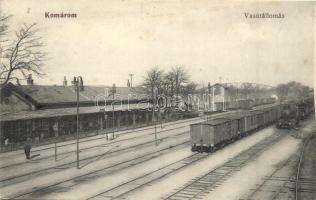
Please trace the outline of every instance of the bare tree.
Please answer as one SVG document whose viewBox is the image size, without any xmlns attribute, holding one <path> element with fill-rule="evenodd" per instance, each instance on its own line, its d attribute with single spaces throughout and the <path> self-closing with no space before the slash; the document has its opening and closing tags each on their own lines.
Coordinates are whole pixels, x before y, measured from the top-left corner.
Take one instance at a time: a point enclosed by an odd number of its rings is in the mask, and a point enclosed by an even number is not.
<svg viewBox="0 0 316 200">
<path fill-rule="evenodd" d="M 163 80 L 163 71 L 157 66 L 147 71 L 146 75 L 144 78 L 143 85 L 148 93 L 150 93 L 151 99 L 154 105 L 156 105 L 157 102 L 155 101 L 157 100 L 155 96 L 162 92 Z M 154 121 L 156 120 L 155 109 L 153 106 L 152 113 L 152 121 Z M 157 92 L 157 93 L 155 92 L 156 90 Z"/>
<path fill-rule="evenodd" d="M 164 87 L 164 93 L 167 95 L 172 96 L 174 95 L 174 91 L 175 83 L 173 74 L 171 71 L 169 72 L 168 73 L 164 75 L 163 79 Z"/>
<path fill-rule="evenodd" d="M 276 91 L 280 101 L 291 100 L 298 101 L 308 97 L 310 88 L 307 86 L 303 85 L 300 83 L 293 81 L 286 84 L 280 84 L 276 87 Z"/>
<path fill-rule="evenodd" d="M 195 94 L 197 92 L 196 89 L 198 85 L 194 82 L 189 82 L 188 84 L 181 86 L 181 90 L 183 95 L 185 96 L 183 97 L 188 97 L 188 95 Z"/>
<path fill-rule="evenodd" d="M 153 68 L 152 68 L 149 70 L 147 72 L 142 85 L 146 88 L 147 92 L 151 94 L 151 97 L 153 100 L 154 96 L 154 91 L 156 87 L 158 89 L 158 93 L 161 93 L 163 84 L 163 71 L 157 66 Z"/>
<path fill-rule="evenodd" d="M 8 27 L 9 29 L 8 22 L 8 21 L 11 16 L 9 15 L 3 15 L 1 12 L 0 14 L 0 45 L 1 45 L 0 47 L 2 47 L 3 43 L 7 41 L 5 38 L 5 37 L 8 33 Z"/>
<path fill-rule="evenodd" d="M 240 88 L 240 93 L 241 93 L 243 94 L 245 99 L 248 99 L 253 92 L 254 92 L 254 88 L 252 84 L 250 83 L 243 83 L 242 86 L 241 90 Z"/>
<path fill-rule="evenodd" d="M 6 47 L 2 51 L 2 56 L 0 69 L 1 87 L 13 80 L 19 82 L 21 77 L 27 78 L 28 74 L 34 74 L 39 76 L 44 75 L 42 68 L 44 62 L 46 57 L 46 53 L 42 50 L 43 44 L 41 41 L 41 37 L 37 36 L 38 30 L 36 27 L 36 23 L 31 24 L 24 24 L 19 30 L 15 32 L 15 39 Z M 8 27 L 5 24 L 2 29 L 2 30 L 6 31 Z M 3 18 L 4 22 L 8 18 Z"/>
<path fill-rule="evenodd" d="M 159 69 L 159 67 L 155 67 L 147 71 L 146 77 L 144 78 L 143 85 L 147 90 L 147 91 L 151 96 L 153 100 L 154 98 L 155 88 L 159 89 L 158 90 L 158 94 L 163 94 L 173 98 L 171 99 L 175 101 L 177 105 L 178 103 L 177 99 L 180 94 L 184 96 L 182 97 L 187 97 L 189 93 L 194 93 L 197 86 L 195 83 L 191 82 L 189 84 L 189 76 L 188 74 L 183 67 L 179 66 L 176 67 L 174 67 L 166 74 L 164 74 L 162 70 Z M 176 98 L 174 98 L 175 93 L 176 94 Z"/>
<path fill-rule="evenodd" d="M 2 58 L 4 48 L 5 50 L 6 42 L 8 42 L 7 36 L 8 32 L 8 26 L 9 28 L 8 24 L 9 18 L 12 16 L 8 15 L 3 15 L 0 9 L 0 61 Z"/>
<path fill-rule="evenodd" d="M 188 83 L 189 79 L 188 73 L 186 72 L 184 68 L 180 66 L 175 66 L 177 67 L 173 67 L 171 71 L 172 80 L 174 81 L 174 86 L 176 94 L 177 95 L 181 94 L 180 93 L 180 90 L 183 85 L 183 84 Z"/>
</svg>

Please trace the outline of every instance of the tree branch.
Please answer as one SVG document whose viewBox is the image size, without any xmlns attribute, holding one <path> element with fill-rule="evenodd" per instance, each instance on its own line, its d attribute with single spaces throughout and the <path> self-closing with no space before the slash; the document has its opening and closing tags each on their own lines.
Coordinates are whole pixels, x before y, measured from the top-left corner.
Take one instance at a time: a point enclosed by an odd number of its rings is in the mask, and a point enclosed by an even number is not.
<svg viewBox="0 0 316 200">
<path fill-rule="evenodd" d="M 45 74 L 42 71 L 42 67 L 44 63 L 46 57 L 46 53 L 41 48 L 45 45 L 40 41 L 41 37 L 36 36 L 38 29 L 35 29 L 37 23 L 29 24 L 24 24 L 19 30 L 15 32 L 16 40 L 12 43 L 10 47 L 5 50 L 7 52 L 4 58 L 8 64 L 2 63 L 3 68 L 6 68 L 0 73 L 0 77 L 5 80 L 1 84 L 2 86 L 6 84 L 12 80 L 12 76 L 16 81 L 17 77 L 13 75 L 17 72 L 21 73 L 23 77 L 26 77 L 28 73 L 34 74 L 40 76 Z"/>
</svg>

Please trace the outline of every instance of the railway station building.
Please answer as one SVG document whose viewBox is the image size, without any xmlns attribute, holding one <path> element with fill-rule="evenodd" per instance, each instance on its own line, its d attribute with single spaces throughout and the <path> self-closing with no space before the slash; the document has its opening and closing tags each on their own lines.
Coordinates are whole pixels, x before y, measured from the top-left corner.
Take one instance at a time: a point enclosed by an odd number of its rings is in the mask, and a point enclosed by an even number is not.
<svg viewBox="0 0 316 200">
<path fill-rule="evenodd" d="M 77 129 L 77 104 L 76 91 L 74 85 L 53 85 L 49 86 L 43 85 L 34 85 L 32 81 L 28 81 L 28 85 L 15 85 L 10 83 L 1 89 L 0 137 L 1 151 L 13 149 L 22 144 L 29 138 L 33 141 L 39 143 L 47 143 L 57 138 L 61 140 L 75 137 Z M 152 119 L 157 119 L 164 121 L 176 120 L 182 118 L 178 113 L 168 112 L 161 113 L 152 111 L 152 106 L 151 101 L 141 88 L 121 87 L 116 87 L 115 95 L 111 94 L 112 87 L 100 86 L 82 86 L 79 93 L 79 128 L 81 137 L 98 134 L 105 134 L 114 131 L 135 128 L 150 125 L 156 122 Z"/>
</svg>

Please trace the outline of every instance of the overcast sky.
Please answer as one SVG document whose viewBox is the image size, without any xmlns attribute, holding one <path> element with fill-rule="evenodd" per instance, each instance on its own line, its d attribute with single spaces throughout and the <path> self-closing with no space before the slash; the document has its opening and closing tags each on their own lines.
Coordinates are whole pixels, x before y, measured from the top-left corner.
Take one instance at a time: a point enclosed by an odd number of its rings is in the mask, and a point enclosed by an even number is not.
<svg viewBox="0 0 316 200">
<path fill-rule="evenodd" d="M 126 86 L 129 73 L 133 73 L 136 84 L 141 83 L 146 70 L 154 66 L 158 66 L 167 71 L 171 66 L 180 65 L 185 66 L 193 81 L 203 84 L 217 82 L 221 76 L 223 81 L 236 82 L 256 82 L 272 85 L 293 80 L 309 85 L 313 85 L 314 9 L 314 2 L 252 3 L 226 3 L 204 0 L 197 1 L 193 0 L 187 1 L 164 0 L 156 1 L 126 0 L 120 1 L 116 0 L 108 1 L 95 0 L 85 1 L 56 0 L 52 1 L 45 0 L 5 0 L 0 2 L 1 10 L 14 15 L 10 22 L 12 31 L 24 23 L 38 22 L 50 59 L 45 65 L 46 77 L 42 79 L 35 79 L 35 84 L 61 84 L 64 76 L 69 79 L 75 75 L 82 75 L 87 85 L 115 85 Z M 247 19 L 244 13 L 264 13 L 276 14 L 280 13 L 286 16 L 281 19 Z M 56 13 L 75 13 L 79 16 L 74 19 L 45 19 L 45 12 Z"/>
</svg>

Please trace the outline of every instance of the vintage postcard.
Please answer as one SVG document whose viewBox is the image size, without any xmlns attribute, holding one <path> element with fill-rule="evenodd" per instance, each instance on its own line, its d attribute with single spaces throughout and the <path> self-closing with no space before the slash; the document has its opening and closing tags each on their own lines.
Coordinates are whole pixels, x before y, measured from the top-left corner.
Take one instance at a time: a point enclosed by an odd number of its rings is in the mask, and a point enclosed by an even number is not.
<svg viewBox="0 0 316 200">
<path fill-rule="evenodd" d="M 0 199 L 22 199 L 59 200 L 78 199 L 193 200 L 197 199 L 236 200 L 316 200 L 316 133 L 314 91 L 316 82 L 314 62 L 315 58 L 315 1 L 267 1 L 151 0 L 54 0 L 0 0 Z"/>
</svg>

